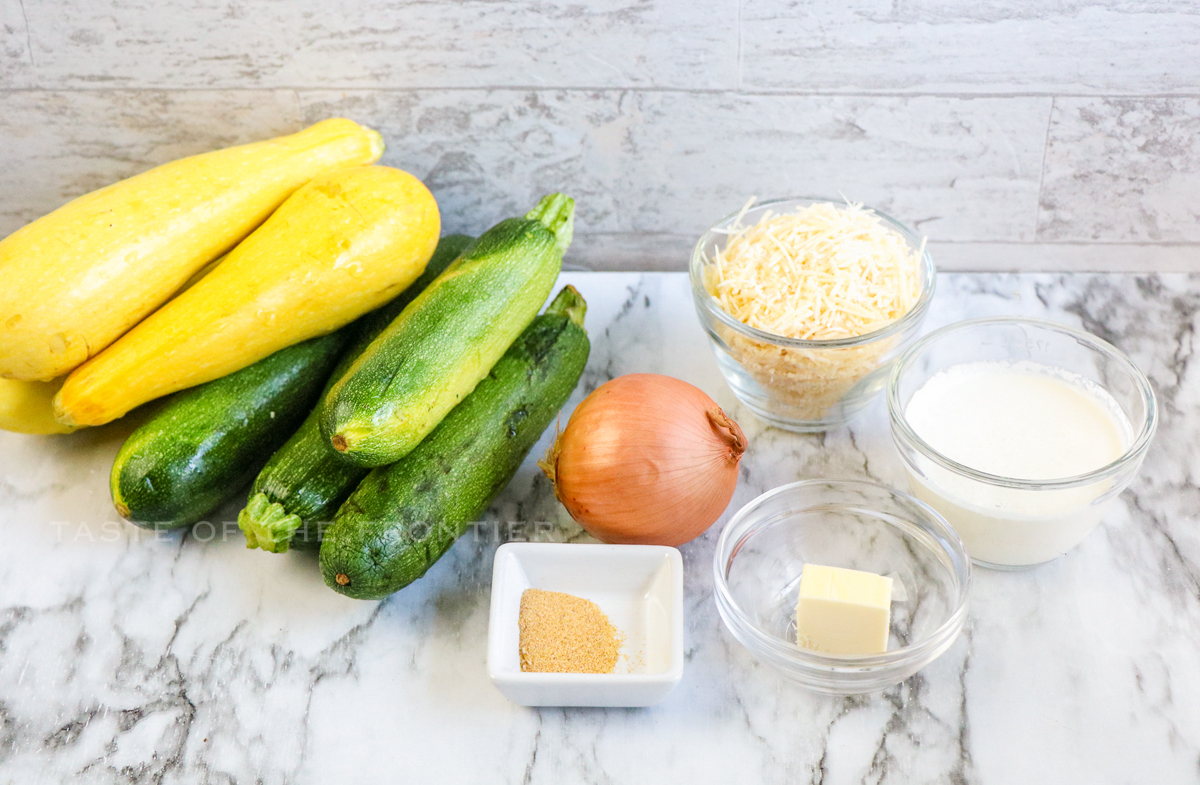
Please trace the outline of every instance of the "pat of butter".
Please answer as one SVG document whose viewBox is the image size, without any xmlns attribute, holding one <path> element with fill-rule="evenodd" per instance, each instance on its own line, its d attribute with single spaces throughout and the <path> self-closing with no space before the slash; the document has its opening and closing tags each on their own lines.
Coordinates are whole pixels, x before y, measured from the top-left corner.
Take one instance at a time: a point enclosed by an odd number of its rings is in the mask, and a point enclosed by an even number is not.
<svg viewBox="0 0 1200 785">
<path fill-rule="evenodd" d="M 886 652 L 889 635 L 892 579 L 869 572 L 810 564 L 805 564 L 802 571 L 796 615 L 798 645 L 828 654 L 873 654 Z"/>
</svg>

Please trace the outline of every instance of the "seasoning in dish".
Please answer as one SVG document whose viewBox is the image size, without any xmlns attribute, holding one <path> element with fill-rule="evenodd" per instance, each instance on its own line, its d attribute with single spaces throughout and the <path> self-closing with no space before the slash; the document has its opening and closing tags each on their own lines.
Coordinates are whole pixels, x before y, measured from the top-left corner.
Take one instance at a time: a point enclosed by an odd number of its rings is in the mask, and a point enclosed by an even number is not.
<svg viewBox="0 0 1200 785">
<path fill-rule="evenodd" d="M 569 594 L 528 588 L 522 593 L 518 623 L 521 671 L 526 672 L 592 673 L 611 673 L 615 666 L 621 645 L 621 636 L 600 608 L 594 602 Z"/>
<path fill-rule="evenodd" d="M 918 303 L 923 287 L 921 272 L 924 243 L 915 249 L 904 235 L 886 225 L 878 214 L 857 204 L 815 203 L 784 215 L 768 212 L 753 226 L 736 225 L 724 247 L 715 251 L 704 268 L 704 286 L 723 311 L 747 326 L 781 337 L 814 341 L 853 339 L 879 330 L 900 319 Z M 734 358 L 763 386 L 810 419 L 819 419 L 860 380 L 878 366 L 894 343 L 892 339 L 833 347 L 783 347 L 758 341 L 727 328 L 722 336 Z"/>
</svg>

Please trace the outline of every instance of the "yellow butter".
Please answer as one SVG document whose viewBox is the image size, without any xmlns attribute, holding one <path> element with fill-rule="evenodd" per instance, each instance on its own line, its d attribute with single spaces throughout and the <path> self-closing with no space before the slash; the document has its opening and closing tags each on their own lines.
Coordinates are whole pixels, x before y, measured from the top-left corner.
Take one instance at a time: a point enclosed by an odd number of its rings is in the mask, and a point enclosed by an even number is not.
<svg viewBox="0 0 1200 785">
<path fill-rule="evenodd" d="M 889 635 L 892 579 L 869 572 L 811 564 L 804 564 L 796 610 L 797 641 L 800 646 L 828 654 L 873 654 L 886 652 Z"/>
</svg>

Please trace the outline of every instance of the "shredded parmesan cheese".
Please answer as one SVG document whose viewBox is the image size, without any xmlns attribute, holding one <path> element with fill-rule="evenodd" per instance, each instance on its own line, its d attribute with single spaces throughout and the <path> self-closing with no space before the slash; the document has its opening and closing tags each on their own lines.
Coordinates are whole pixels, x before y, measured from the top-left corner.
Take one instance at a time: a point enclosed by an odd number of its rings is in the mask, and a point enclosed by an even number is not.
<svg viewBox="0 0 1200 785">
<path fill-rule="evenodd" d="M 743 227 L 739 215 L 727 244 L 708 259 L 704 269 L 705 287 L 723 310 L 745 324 L 776 335 L 815 341 L 854 338 L 880 329 L 900 319 L 917 303 L 922 291 L 921 264 L 925 244 L 915 250 L 901 234 L 886 226 L 880 217 L 858 204 L 817 203 L 784 215 L 765 214 L 754 226 Z M 725 328 L 718 329 L 732 357 L 779 400 L 784 417 L 814 420 L 824 418 L 851 388 L 882 363 L 895 342 L 894 338 L 845 347 L 799 348 L 762 343 Z"/>
</svg>

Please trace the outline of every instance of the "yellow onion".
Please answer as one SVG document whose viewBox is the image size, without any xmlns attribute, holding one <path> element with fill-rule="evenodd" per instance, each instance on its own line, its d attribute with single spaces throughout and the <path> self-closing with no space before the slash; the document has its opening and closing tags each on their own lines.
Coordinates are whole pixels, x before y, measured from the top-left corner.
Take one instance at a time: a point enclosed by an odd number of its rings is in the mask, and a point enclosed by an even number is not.
<svg viewBox="0 0 1200 785">
<path fill-rule="evenodd" d="M 576 521 L 597 539 L 609 543 L 680 545 L 697 537 L 718 519 L 729 503 L 737 483 L 739 461 L 747 446 L 742 429 L 706 394 L 694 386 L 672 377 L 652 374 L 633 374 L 615 378 L 596 389 L 577 407 L 541 466 L 554 484 L 557 497 Z"/>
</svg>

